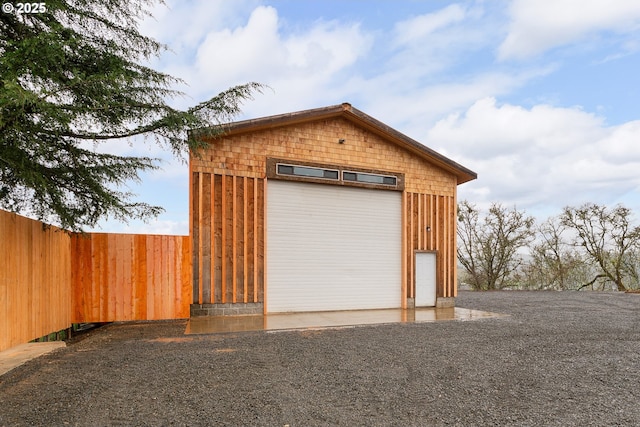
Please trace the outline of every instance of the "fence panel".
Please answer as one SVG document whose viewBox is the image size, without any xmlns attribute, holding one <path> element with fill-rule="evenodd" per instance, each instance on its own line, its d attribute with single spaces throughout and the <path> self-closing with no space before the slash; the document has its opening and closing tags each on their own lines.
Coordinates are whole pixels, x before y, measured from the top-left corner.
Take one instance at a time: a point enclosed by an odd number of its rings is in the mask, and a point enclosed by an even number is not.
<svg viewBox="0 0 640 427">
<path fill-rule="evenodd" d="M 92 233 L 84 235 L 74 235 L 71 240 L 72 300 L 72 319 L 73 323 L 171 319 L 188 318 L 192 296 L 191 275 L 191 256 L 189 236 L 145 235 Z"/>
<path fill-rule="evenodd" d="M 0 209 L 0 351 L 67 328 L 73 323 L 171 319 L 188 318 L 192 294 L 191 271 L 191 250 L 188 236 L 135 235 L 103 233 L 74 234 Z"/>
<path fill-rule="evenodd" d="M 55 227 L 44 228 L 43 223 L 8 212 L 0 210 L 0 351 L 34 339 L 69 327 L 71 323 L 71 266 L 70 235 Z"/>
</svg>

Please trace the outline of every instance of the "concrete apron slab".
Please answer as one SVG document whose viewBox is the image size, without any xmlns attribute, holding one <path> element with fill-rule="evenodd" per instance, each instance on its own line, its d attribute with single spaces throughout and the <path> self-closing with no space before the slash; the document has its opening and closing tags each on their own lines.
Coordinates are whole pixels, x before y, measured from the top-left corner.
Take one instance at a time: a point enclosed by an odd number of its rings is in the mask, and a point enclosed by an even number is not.
<svg viewBox="0 0 640 427">
<path fill-rule="evenodd" d="M 0 376 L 21 365 L 32 359 L 39 357 L 59 348 L 66 346 L 65 342 L 59 341 L 54 341 L 50 342 L 38 342 L 21 344 L 0 352 Z"/>
<path fill-rule="evenodd" d="M 455 307 L 443 308 L 389 309 L 291 313 L 284 313 L 261 315 L 227 316 L 212 316 L 194 317 L 189 320 L 184 334 L 205 334 L 248 331 L 280 331 L 302 329 L 320 329 L 353 327 L 365 325 L 400 323 L 413 323 L 447 321 L 467 321 L 507 316 L 502 314 L 467 309 Z"/>
</svg>

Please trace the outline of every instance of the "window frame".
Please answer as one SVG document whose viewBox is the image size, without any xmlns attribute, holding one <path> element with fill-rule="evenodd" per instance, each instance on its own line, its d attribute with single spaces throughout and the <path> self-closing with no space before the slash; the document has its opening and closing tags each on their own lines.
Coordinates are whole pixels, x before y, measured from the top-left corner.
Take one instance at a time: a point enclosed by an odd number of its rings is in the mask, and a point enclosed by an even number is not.
<svg viewBox="0 0 640 427">
<path fill-rule="evenodd" d="M 320 179 L 334 181 L 340 181 L 341 174 L 339 169 L 312 166 L 297 164 L 277 162 L 275 168 L 276 175 L 281 176 L 303 178 Z M 323 172 L 323 176 L 317 176 L 301 174 L 296 174 L 295 171 L 296 168 L 305 169 L 311 169 L 321 171 Z M 293 173 L 289 174 L 280 172 L 280 166 L 287 166 L 293 168 Z M 324 176 L 326 172 L 335 172 L 338 176 L 335 178 Z"/>
<path fill-rule="evenodd" d="M 341 171 L 341 180 L 345 182 L 356 182 L 362 184 L 382 185 L 395 188 L 398 182 L 398 177 L 394 175 L 376 173 L 364 172 L 349 170 L 346 169 Z M 364 175 L 376 177 L 381 177 L 383 182 L 378 182 L 362 181 L 358 179 L 358 175 Z M 346 174 L 344 173 L 356 175 L 356 180 L 345 180 L 344 175 Z M 394 184 L 390 184 L 384 183 L 384 178 L 391 178 L 394 180 Z"/>
<path fill-rule="evenodd" d="M 394 191 L 404 191 L 405 185 L 405 175 L 399 172 L 387 171 L 355 167 L 348 165 L 327 164 L 294 159 L 272 158 L 266 158 L 266 178 L 271 179 L 317 183 L 374 189 L 380 189 Z M 319 169 L 334 172 L 338 171 L 338 178 L 316 177 L 305 175 L 287 174 L 279 173 L 278 166 L 286 166 Z M 359 181 L 343 180 L 343 172 L 350 173 L 372 175 L 378 176 L 395 179 L 395 185 L 382 183 L 372 183 L 364 181 Z"/>
</svg>

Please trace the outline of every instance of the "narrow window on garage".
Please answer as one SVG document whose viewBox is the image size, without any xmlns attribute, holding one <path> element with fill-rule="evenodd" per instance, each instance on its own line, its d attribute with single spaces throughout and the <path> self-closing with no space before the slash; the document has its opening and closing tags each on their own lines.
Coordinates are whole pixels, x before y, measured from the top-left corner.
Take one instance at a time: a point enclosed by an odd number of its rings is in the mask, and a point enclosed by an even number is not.
<svg viewBox="0 0 640 427">
<path fill-rule="evenodd" d="M 376 174 L 364 173 L 357 172 L 343 171 L 342 177 L 343 181 L 359 182 L 364 183 L 383 185 L 393 186 L 397 186 L 397 177 L 393 176 L 380 175 Z"/>
<path fill-rule="evenodd" d="M 339 180 L 339 170 L 318 168 L 314 167 L 283 164 L 277 164 L 277 175 L 284 175 L 315 178 L 335 180 Z"/>
</svg>

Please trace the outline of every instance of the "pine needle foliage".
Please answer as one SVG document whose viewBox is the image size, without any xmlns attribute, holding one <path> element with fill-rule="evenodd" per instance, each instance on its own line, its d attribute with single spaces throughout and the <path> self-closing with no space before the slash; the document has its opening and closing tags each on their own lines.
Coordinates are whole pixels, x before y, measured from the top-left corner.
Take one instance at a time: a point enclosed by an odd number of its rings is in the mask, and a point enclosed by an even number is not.
<svg viewBox="0 0 640 427">
<path fill-rule="evenodd" d="M 129 180 L 139 181 L 140 173 L 158 168 L 158 159 L 108 154 L 99 150 L 100 143 L 113 139 L 127 141 L 143 135 L 179 157 L 201 146 L 201 133 L 214 134 L 222 131 L 221 124 L 229 121 L 240 112 L 240 105 L 264 87 L 255 82 L 237 86 L 183 111 L 171 107 L 168 102 L 184 94 L 174 89 L 181 80 L 143 65 L 167 50 L 166 46 L 139 32 L 139 24 L 157 2 L 149 0 L 47 0 L 45 13 L 0 13 L 0 207 L 29 215 L 74 231 L 93 226 L 102 218 L 111 217 L 124 221 L 131 219 L 149 219 L 161 212 L 162 208 L 133 200 L 135 195 L 121 190 Z"/>
</svg>

